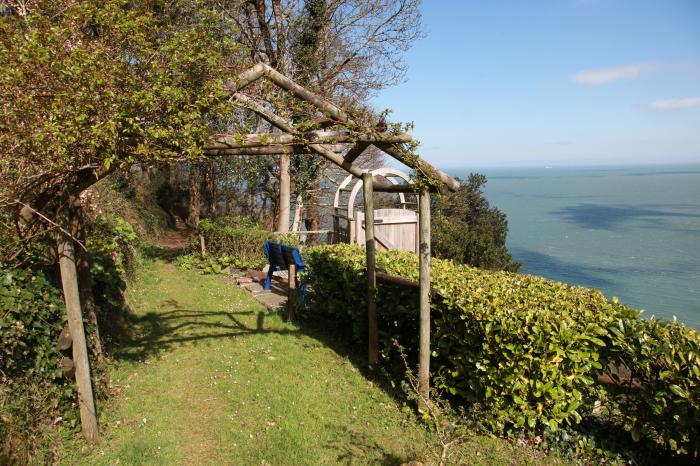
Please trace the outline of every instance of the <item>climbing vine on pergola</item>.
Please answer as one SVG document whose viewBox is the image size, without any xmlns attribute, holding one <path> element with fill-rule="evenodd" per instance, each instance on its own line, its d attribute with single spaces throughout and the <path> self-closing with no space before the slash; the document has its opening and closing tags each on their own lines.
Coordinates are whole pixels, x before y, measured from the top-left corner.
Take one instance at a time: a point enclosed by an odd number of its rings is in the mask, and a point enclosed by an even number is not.
<svg viewBox="0 0 700 466">
<path fill-rule="evenodd" d="M 429 384 L 430 336 L 430 191 L 453 191 L 459 188 L 458 181 L 418 157 L 415 152 L 416 142 L 397 126 L 390 130 L 362 124 L 349 113 L 297 83 L 265 64 L 259 63 L 229 82 L 227 88 L 233 102 L 238 106 L 253 112 L 268 122 L 276 132 L 240 134 L 216 134 L 209 137 L 202 151 L 207 156 L 317 154 L 363 181 L 366 239 L 369 364 L 378 363 L 378 333 L 375 297 L 376 279 L 373 192 L 410 192 L 419 194 L 419 297 L 420 319 L 419 378 L 421 395 L 427 399 Z M 75 260 L 74 238 L 68 234 L 69 228 L 64 228 L 59 241 L 61 275 L 68 316 L 69 328 L 73 341 L 73 350 L 83 431 L 88 441 L 97 441 L 98 434 L 81 309 Z M 271 101 L 263 101 L 242 93 L 247 87 L 263 78 L 315 109 L 324 119 L 319 126 L 323 128 L 310 130 L 302 123 L 293 123 L 291 119 L 280 116 Z M 414 181 L 407 184 L 390 184 L 353 164 L 369 146 L 374 146 L 415 171 Z M 382 279 L 405 285 L 406 280 L 383 275 Z M 63 215 L 64 226 L 70 222 L 69 215 Z"/>
</svg>

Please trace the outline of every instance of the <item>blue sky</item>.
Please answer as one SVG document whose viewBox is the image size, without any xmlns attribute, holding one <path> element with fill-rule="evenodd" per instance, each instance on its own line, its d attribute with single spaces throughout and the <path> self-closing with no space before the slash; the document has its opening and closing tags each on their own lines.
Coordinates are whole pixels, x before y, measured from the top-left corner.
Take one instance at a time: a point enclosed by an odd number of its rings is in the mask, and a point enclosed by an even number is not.
<svg viewBox="0 0 700 466">
<path fill-rule="evenodd" d="M 376 108 L 392 108 L 392 121 L 414 121 L 414 136 L 422 142 L 421 156 L 442 167 L 545 165 L 557 166 L 644 163 L 700 163 L 700 1 L 663 0 L 459 1 L 424 0 L 423 19 L 427 35 L 408 52 L 406 59 L 409 66 L 406 82 L 382 91 L 375 99 Z"/>
</svg>

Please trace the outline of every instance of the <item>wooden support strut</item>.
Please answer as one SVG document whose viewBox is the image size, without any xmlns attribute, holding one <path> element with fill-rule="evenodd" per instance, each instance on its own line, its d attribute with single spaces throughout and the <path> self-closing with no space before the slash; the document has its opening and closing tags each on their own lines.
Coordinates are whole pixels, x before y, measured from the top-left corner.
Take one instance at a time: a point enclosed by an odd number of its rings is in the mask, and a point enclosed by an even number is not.
<svg viewBox="0 0 700 466">
<path fill-rule="evenodd" d="M 257 133 L 244 135 L 224 134 L 213 134 L 204 145 L 204 150 L 253 147 L 275 145 L 310 144 L 308 143 L 323 144 L 329 143 L 331 144 L 356 142 L 357 143 L 395 143 L 408 142 L 412 140 L 411 136 L 406 133 L 355 133 L 347 131 L 323 130 L 315 130 L 302 133 Z M 290 128 L 286 124 L 284 128 Z"/>
<path fill-rule="evenodd" d="M 344 156 L 344 161 L 349 164 L 352 164 L 367 148 L 370 144 L 366 142 L 356 142 Z"/>
<path fill-rule="evenodd" d="M 375 297 L 376 287 L 376 244 L 374 236 L 374 217 L 373 194 L 373 174 L 366 172 L 362 174 L 365 215 L 366 260 L 367 264 L 367 291 L 368 313 L 368 335 L 369 345 L 368 350 L 369 354 L 368 358 L 370 366 L 378 363 L 378 328 Z"/>
<path fill-rule="evenodd" d="M 258 155 L 300 154 L 299 155 L 309 154 L 311 152 L 306 144 L 294 144 L 290 145 L 272 144 L 271 145 L 250 147 L 230 148 L 230 147 L 218 149 L 209 148 L 204 150 L 204 155 L 210 157 L 214 156 L 249 155 L 253 156 Z M 327 149 L 337 154 L 344 152 L 346 148 L 340 144 L 323 144 Z"/>
<path fill-rule="evenodd" d="M 85 438 L 89 443 L 96 443 L 99 439 L 98 427 L 90 375 L 87 347 L 80 300 L 73 238 L 65 233 L 61 233 L 58 240 L 58 248 L 61 279 L 67 312 L 69 329 L 73 341 L 72 348 L 74 364 L 82 431 Z M 71 222 L 69 210 L 64 209 L 61 215 L 62 226 L 65 231 L 70 231 Z"/>
<path fill-rule="evenodd" d="M 431 244 L 430 231 L 430 194 L 428 189 L 424 187 L 420 189 L 419 200 L 419 324 L 419 390 L 421 396 L 426 402 L 429 398 L 430 336 L 430 248 Z"/>
<path fill-rule="evenodd" d="M 267 76 L 272 82 L 303 100 L 310 102 L 325 114 L 340 123 L 353 124 L 348 114 L 322 97 L 306 89 L 267 65 L 260 63 L 238 75 L 234 80 L 227 84 L 227 89 L 237 98 L 239 91 L 263 76 Z M 460 188 L 460 183 L 450 176 L 421 159 L 411 160 L 396 142 L 386 141 L 377 141 L 374 145 L 401 162 L 441 181 L 448 190 L 455 191 Z M 279 126 L 277 127 L 293 134 L 293 128 L 284 121 L 281 122 L 292 131 Z M 346 167 L 334 160 L 330 160 L 344 168 Z M 261 108 L 268 114 L 273 113 Z M 269 120 L 275 127 L 277 124 Z M 317 152 L 321 155 L 325 157 L 324 153 Z M 345 165 L 351 165 L 351 161 Z M 260 114 L 258 110 L 253 110 Z"/>
<path fill-rule="evenodd" d="M 296 304 L 297 295 L 296 284 L 296 264 L 289 264 L 288 273 L 288 286 L 287 307 L 287 311 L 286 320 L 291 321 L 294 319 L 294 311 Z"/>
<path fill-rule="evenodd" d="M 378 183 L 376 177 L 375 179 L 374 189 L 376 192 L 397 193 L 417 193 L 419 189 L 418 186 L 412 183 L 406 184 L 392 184 Z"/>
<path fill-rule="evenodd" d="M 418 282 L 400 277 L 377 271 L 376 274 L 376 278 L 378 282 L 409 288 L 417 290 L 421 286 Z"/>
<path fill-rule="evenodd" d="M 298 134 L 295 128 L 282 118 L 267 109 L 255 100 L 242 94 L 235 93 L 234 98 L 238 99 L 252 110 L 274 126 L 281 130 L 294 135 Z M 327 159 L 359 178 L 362 176 L 362 170 L 345 161 L 342 157 L 338 155 L 331 149 L 327 145 L 314 143 L 316 144 L 308 144 L 309 149 Z"/>
</svg>

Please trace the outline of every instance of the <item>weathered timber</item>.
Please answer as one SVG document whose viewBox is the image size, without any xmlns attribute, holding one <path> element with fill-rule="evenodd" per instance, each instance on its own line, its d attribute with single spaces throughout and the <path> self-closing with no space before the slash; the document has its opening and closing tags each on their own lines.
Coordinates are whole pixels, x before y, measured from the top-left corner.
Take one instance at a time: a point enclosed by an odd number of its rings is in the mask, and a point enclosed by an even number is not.
<svg viewBox="0 0 700 466">
<path fill-rule="evenodd" d="M 263 76 L 267 76 L 271 81 L 301 99 L 311 103 L 328 116 L 340 123 L 353 124 L 348 114 L 338 107 L 329 102 L 320 96 L 306 89 L 267 65 L 260 63 L 242 73 L 232 82 L 228 84 L 227 89 L 235 95 L 239 91 Z M 374 145 L 408 166 L 441 181 L 448 190 L 455 191 L 461 186 L 458 181 L 421 159 L 412 160 L 395 142 L 387 141 L 377 141 Z"/>
<path fill-rule="evenodd" d="M 424 400 L 429 400 L 430 337 L 430 248 L 431 244 L 430 231 L 430 191 L 423 186 L 419 195 L 419 372 L 419 391 Z"/>
<path fill-rule="evenodd" d="M 375 192 L 398 193 L 415 193 L 419 190 L 418 186 L 412 183 L 406 184 L 391 184 L 381 183 L 375 182 L 374 187 Z"/>
<path fill-rule="evenodd" d="M 264 105 L 256 100 L 244 94 L 236 93 L 232 96 L 237 100 L 242 103 L 271 124 L 279 129 L 291 134 L 296 134 L 297 132 L 295 128 L 286 120 L 264 107 Z"/>
<path fill-rule="evenodd" d="M 313 104 L 327 115 L 335 120 L 343 122 L 349 122 L 349 118 L 346 112 L 314 93 L 306 89 L 292 80 L 283 75 L 271 67 L 260 62 L 250 69 L 238 75 L 233 82 L 227 83 L 227 89 L 234 93 L 242 89 L 263 76 L 265 76 L 278 86 L 290 92 L 296 96 Z"/>
<path fill-rule="evenodd" d="M 296 303 L 296 264 L 289 264 L 288 275 L 288 285 L 287 308 L 287 312 L 286 319 L 290 321 L 294 319 L 294 311 Z"/>
<path fill-rule="evenodd" d="M 249 69 L 239 74 L 230 82 L 226 83 L 225 88 L 229 91 L 234 93 L 238 90 L 243 89 L 263 76 L 266 70 L 266 65 L 262 63 L 258 63 Z"/>
<path fill-rule="evenodd" d="M 92 325 L 93 329 L 91 340 L 98 363 L 101 363 L 103 356 L 102 344 L 97 317 L 98 308 L 94 298 L 92 277 L 87 250 L 83 247 L 77 247 L 75 250 L 76 266 L 78 274 L 78 281 L 82 312 Z M 82 205 L 79 196 L 73 196 L 70 198 L 71 210 L 71 235 L 85 246 L 86 242 L 86 238 Z"/>
<path fill-rule="evenodd" d="M 60 360 L 60 364 L 62 368 L 64 377 L 71 379 L 75 379 L 75 365 L 72 359 L 68 357 L 64 356 Z"/>
<path fill-rule="evenodd" d="M 342 157 L 327 149 L 325 145 L 321 144 L 309 144 L 308 147 L 314 152 L 321 155 L 325 158 L 357 177 L 361 178 L 363 173 L 362 169 L 351 164 L 346 163 Z"/>
<path fill-rule="evenodd" d="M 344 156 L 345 163 L 351 164 L 365 151 L 370 144 L 366 142 L 356 142 Z"/>
<path fill-rule="evenodd" d="M 305 155 L 314 152 L 305 144 L 279 145 L 272 144 L 272 145 L 237 148 L 208 149 L 204 150 L 204 155 L 209 157 L 224 156 L 241 155 L 246 156 L 292 154 Z M 324 144 L 325 148 L 334 153 L 339 154 L 345 151 L 345 147 L 340 144 Z"/>
<path fill-rule="evenodd" d="M 90 443 L 96 443 L 99 438 L 96 413 L 91 382 L 86 339 L 85 334 L 77 278 L 77 272 L 75 260 L 75 252 L 73 240 L 68 234 L 60 233 L 58 241 L 58 249 L 61 278 L 68 318 L 68 322 L 73 342 L 73 359 L 76 370 L 76 382 L 78 394 L 82 432 L 86 440 Z M 64 230 L 69 232 L 71 224 L 69 210 L 63 208 L 61 223 Z"/>
<path fill-rule="evenodd" d="M 242 101 L 255 112 L 275 127 L 296 137 L 297 133 L 296 129 L 284 119 L 275 114 L 253 99 L 242 94 L 235 94 L 235 97 Z M 352 165 L 352 163 L 348 163 L 340 156 L 335 153 L 332 147 L 322 144 L 308 144 L 306 147 L 316 154 L 320 155 L 349 172 L 358 177 L 361 177 L 362 170 Z"/>
<path fill-rule="evenodd" d="M 213 135 L 204 143 L 204 150 L 252 147 L 273 145 L 313 144 L 359 143 L 395 143 L 408 142 L 412 140 L 411 136 L 406 133 L 355 133 L 346 131 L 328 130 L 314 130 L 301 133 L 257 133 L 244 135 L 218 134 Z"/>
<path fill-rule="evenodd" d="M 71 348 L 73 342 L 68 324 L 66 324 L 63 328 L 59 335 L 58 343 L 58 347 L 60 351 L 65 351 Z"/>
<path fill-rule="evenodd" d="M 415 160 L 411 160 L 409 156 L 396 144 L 390 143 L 376 143 L 375 146 L 376 146 L 397 160 L 418 171 L 422 172 L 426 175 L 437 179 L 443 183 L 445 187 L 451 191 L 456 191 L 460 186 L 459 182 L 442 171 L 434 167 L 427 162 L 419 158 Z"/>
<path fill-rule="evenodd" d="M 279 233 L 286 233 L 289 231 L 290 213 L 291 189 L 291 180 L 289 171 L 290 167 L 290 158 L 288 154 L 282 154 L 279 158 L 279 192 L 278 213 L 277 226 L 276 231 Z"/>
<path fill-rule="evenodd" d="M 419 282 L 412 280 L 392 275 L 382 272 L 377 271 L 375 275 L 378 282 L 409 288 L 417 290 L 419 289 Z"/>
<path fill-rule="evenodd" d="M 376 291 L 376 244 L 374 234 L 374 213 L 373 190 L 373 174 L 366 172 L 362 174 L 365 215 L 366 260 L 367 264 L 367 291 L 368 313 L 368 335 L 369 345 L 368 349 L 369 357 L 369 364 L 374 364 L 378 363 L 378 324 L 377 320 L 375 295 Z"/>
</svg>

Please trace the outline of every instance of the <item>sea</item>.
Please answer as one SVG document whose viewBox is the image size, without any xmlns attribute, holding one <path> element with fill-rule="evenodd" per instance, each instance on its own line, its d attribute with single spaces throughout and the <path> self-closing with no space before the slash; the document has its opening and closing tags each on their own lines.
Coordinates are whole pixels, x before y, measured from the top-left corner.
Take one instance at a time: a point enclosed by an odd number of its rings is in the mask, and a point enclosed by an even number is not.
<svg viewBox="0 0 700 466">
<path fill-rule="evenodd" d="M 522 272 L 573 284 L 599 289 L 610 298 L 614 296 L 633 308 L 644 310 L 643 317 L 656 316 L 668 319 L 676 318 L 700 330 L 700 165 L 688 166 L 643 166 L 566 168 L 552 167 L 524 168 L 486 168 L 470 170 L 450 170 L 451 174 L 465 179 L 471 171 L 486 174 L 488 181 L 483 191 L 489 202 L 507 215 L 509 227 L 507 245 L 515 260 L 523 262 Z"/>
</svg>

